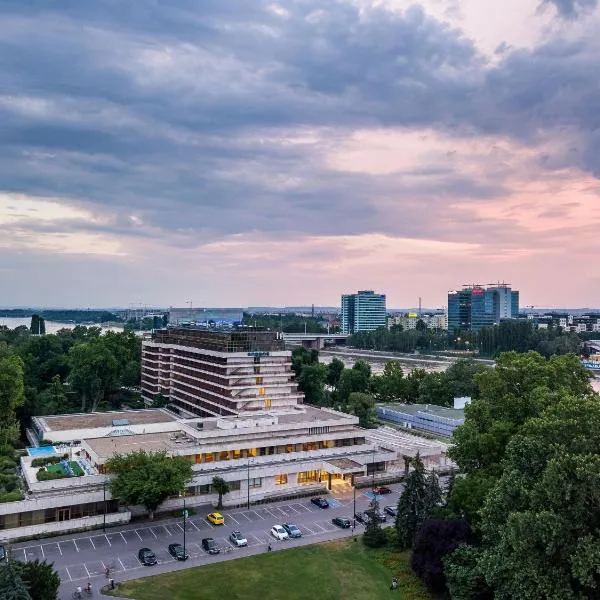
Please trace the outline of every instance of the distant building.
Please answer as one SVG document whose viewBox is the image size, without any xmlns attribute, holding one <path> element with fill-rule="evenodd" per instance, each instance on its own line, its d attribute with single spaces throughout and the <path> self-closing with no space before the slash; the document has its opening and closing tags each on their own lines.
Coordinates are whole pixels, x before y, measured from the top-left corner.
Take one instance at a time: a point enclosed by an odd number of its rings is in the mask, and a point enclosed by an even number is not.
<svg viewBox="0 0 600 600">
<path fill-rule="evenodd" d="M 171 326 L 188 326 L 193 325 L 205 327 L 219 327 L 236 325 L 241 324 L 243 317 L 243 310 L 236 308 L 176 308 L 170 307 L 168 315 L 168 324 Z"/>
<path fill-rule="evenodd" d="M 377 415 L 380 419 L 389 421 L 403 426 L 409 429 L 416 429 L 450 437 L 457 426 L 464 424 L 464 410 L 457 408 L 447 408 L 434 405 L 414 404 L 394 404 L 377 408 Z"/>
<path fill-rule="evenodd" d="M 503 320 L 517 318 L 519 310 L 519 292 L 510 288 L 507 284 L 497 284 L 487 288 L 477 285 L 465 287 L 461 290 L 449 292 L 448 297 L 448 330 L 478 331 L 483 328 L 498 324 Z"/>
<path fill-rule="evenodd" d="M 387 322 L 386 301 L 386 296 L 382 294 L 376 294 L 371 290 L 364 290 L 354 294 L 342 295 L 341 300 L 341 332 L 344 334 L 350 334 L 362 331 L 370 331 L 375 330 L 381 327 L 386 327 Z"/>
<path fill-rule="evenodd" d="M 414 312 L 409 312 L 409 313 L 391 316 L 387 318 L 388 329 L 395 325 L 400 325 L 404 331 L 415 329 L 419 320 L 423 321 L 423 322 L 428 329 L 439 329 L 443 330 L 447 329 L 447 319 L 446 315 L 442 313 L 428 314 L 424 314 L 420 315 Z"/>
</svg>

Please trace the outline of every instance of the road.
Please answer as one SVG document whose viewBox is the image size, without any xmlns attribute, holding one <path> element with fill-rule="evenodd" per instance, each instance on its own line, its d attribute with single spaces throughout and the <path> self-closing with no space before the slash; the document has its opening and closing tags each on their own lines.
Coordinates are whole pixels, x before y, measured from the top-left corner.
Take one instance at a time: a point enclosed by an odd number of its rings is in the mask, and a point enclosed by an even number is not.
<svg viewBox="0 0 600 600">
<path fill-rule="evenodd" d="M 352 535 L 352 530 L 342 530 L 331 523 L 332 517 L 339 516 L 353 519 L 353 496 L 351 490 L 342 494 L 326 496 L 331 505 L 329 509 L 320 509 L 305 498 L 251 507 L 250 509 L 222 509 L 226 525 L 214 526 L 204 517 L 214 509 L 209 505 L 194 507 L 194 514 L 186 520 L 186 545 L 190 558 L 184 562 L 175 561 L 167 551 L 168 544 L 176 542 L 183 543 L 183 522 L 181 518 L 139 522 L 107 529 L 105 534 L 100 530 L 13 544 L 11 548 L 13 558 L 19 560 L 46 560 L 53 563 L 61 579 L 60 600 L 70 600 L 77 586 L 91 582 L 95 597 L 100 596 L 98 589 L 107 583 L 105 572 L 107 565 L 111 570 L 109 576 L 119 581 L 187 568 L 264 552 L 270 542 L 274 551 L 295 546 L 315 543 Z M 272 526 L 284 522 L 297 524 L 304 536 L 300 539 L 277 541 L 269 533 Z M 141 547 L 148 547 L 157 554 L 158 564 L 151 567 L 143 567 L 136 556 Z M 212 536 L 221 548 L 231 550 L 217 555 L 209 555 L 201 549 L 201 539 Z M 381 507 L 397 504 L 402 483 L 389 486 L 393 493 L 378 497 Z M 371 500 L 371 489 L 367 488 L 356 492 L 356 511 L 366 510 Z M 240 530 L 248 540 L 248 548 L 234 548 L 227 538 L 232 530 Z M 357 523 L 357 531 L 362 532 L 363 526 Z"/>
</svg>

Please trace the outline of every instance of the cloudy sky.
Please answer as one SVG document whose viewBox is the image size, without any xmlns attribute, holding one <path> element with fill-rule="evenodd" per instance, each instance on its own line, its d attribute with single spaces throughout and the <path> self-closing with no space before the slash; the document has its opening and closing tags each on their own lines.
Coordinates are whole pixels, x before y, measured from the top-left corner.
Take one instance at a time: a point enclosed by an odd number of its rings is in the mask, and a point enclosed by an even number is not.
<svg viewBox="0 0 600 600">
<path fill-rule="evenodd" d="M 338 304 L 340 293 L 370 288 L 387 293 L 389 307 L 412 306 L 421 295 L 426 306 L 443 307 L 447 291 L 468 282 L 508 281 L 521 291 L 522 305 L 600 306 L 600 11 L 597 0 L 278 0 L 95 0 L 0 0 L 0 305 L 110 306 L 131 304 L 217 306 Z"/>
</svg>

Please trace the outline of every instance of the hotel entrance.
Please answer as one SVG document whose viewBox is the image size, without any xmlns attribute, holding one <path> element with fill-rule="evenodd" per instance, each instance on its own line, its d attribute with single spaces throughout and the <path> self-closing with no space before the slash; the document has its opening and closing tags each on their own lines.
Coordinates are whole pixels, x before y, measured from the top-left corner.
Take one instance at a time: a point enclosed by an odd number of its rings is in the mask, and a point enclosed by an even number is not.
<svg viewBox="0 0 600 600">
<path fill-rule="evenodd" d="M 365 467 L 355 461 L 345 458 L 339 458 L 324 461 L 324 468 L 321 472 L 321 481 L 327 484 L 327 488 L 332 492 L 340 495 L 351 491 L 353 486 L 354 476 L 356 475 L 360 476 L 365 474 Z"/>
</svg>

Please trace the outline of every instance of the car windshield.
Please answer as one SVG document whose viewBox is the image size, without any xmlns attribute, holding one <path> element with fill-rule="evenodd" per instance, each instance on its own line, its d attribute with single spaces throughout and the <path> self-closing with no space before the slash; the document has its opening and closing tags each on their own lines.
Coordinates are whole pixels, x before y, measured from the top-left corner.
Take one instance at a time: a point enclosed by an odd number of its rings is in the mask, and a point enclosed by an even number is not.
<svg viewBox="0 0 600 600">
<path fill-rule="evenodd" d="M 298 528 L 294 525 L 288 525 L 288 529 L 293 532 L 297 532 L 298 530 Z"/>
<path fill-rule="evenodd" d="M 154 557 L 154 553 L 152 551 L 148 550 L 143 553 L 143 556 L 147 558 L 152 558 Z"/>
</svg>

